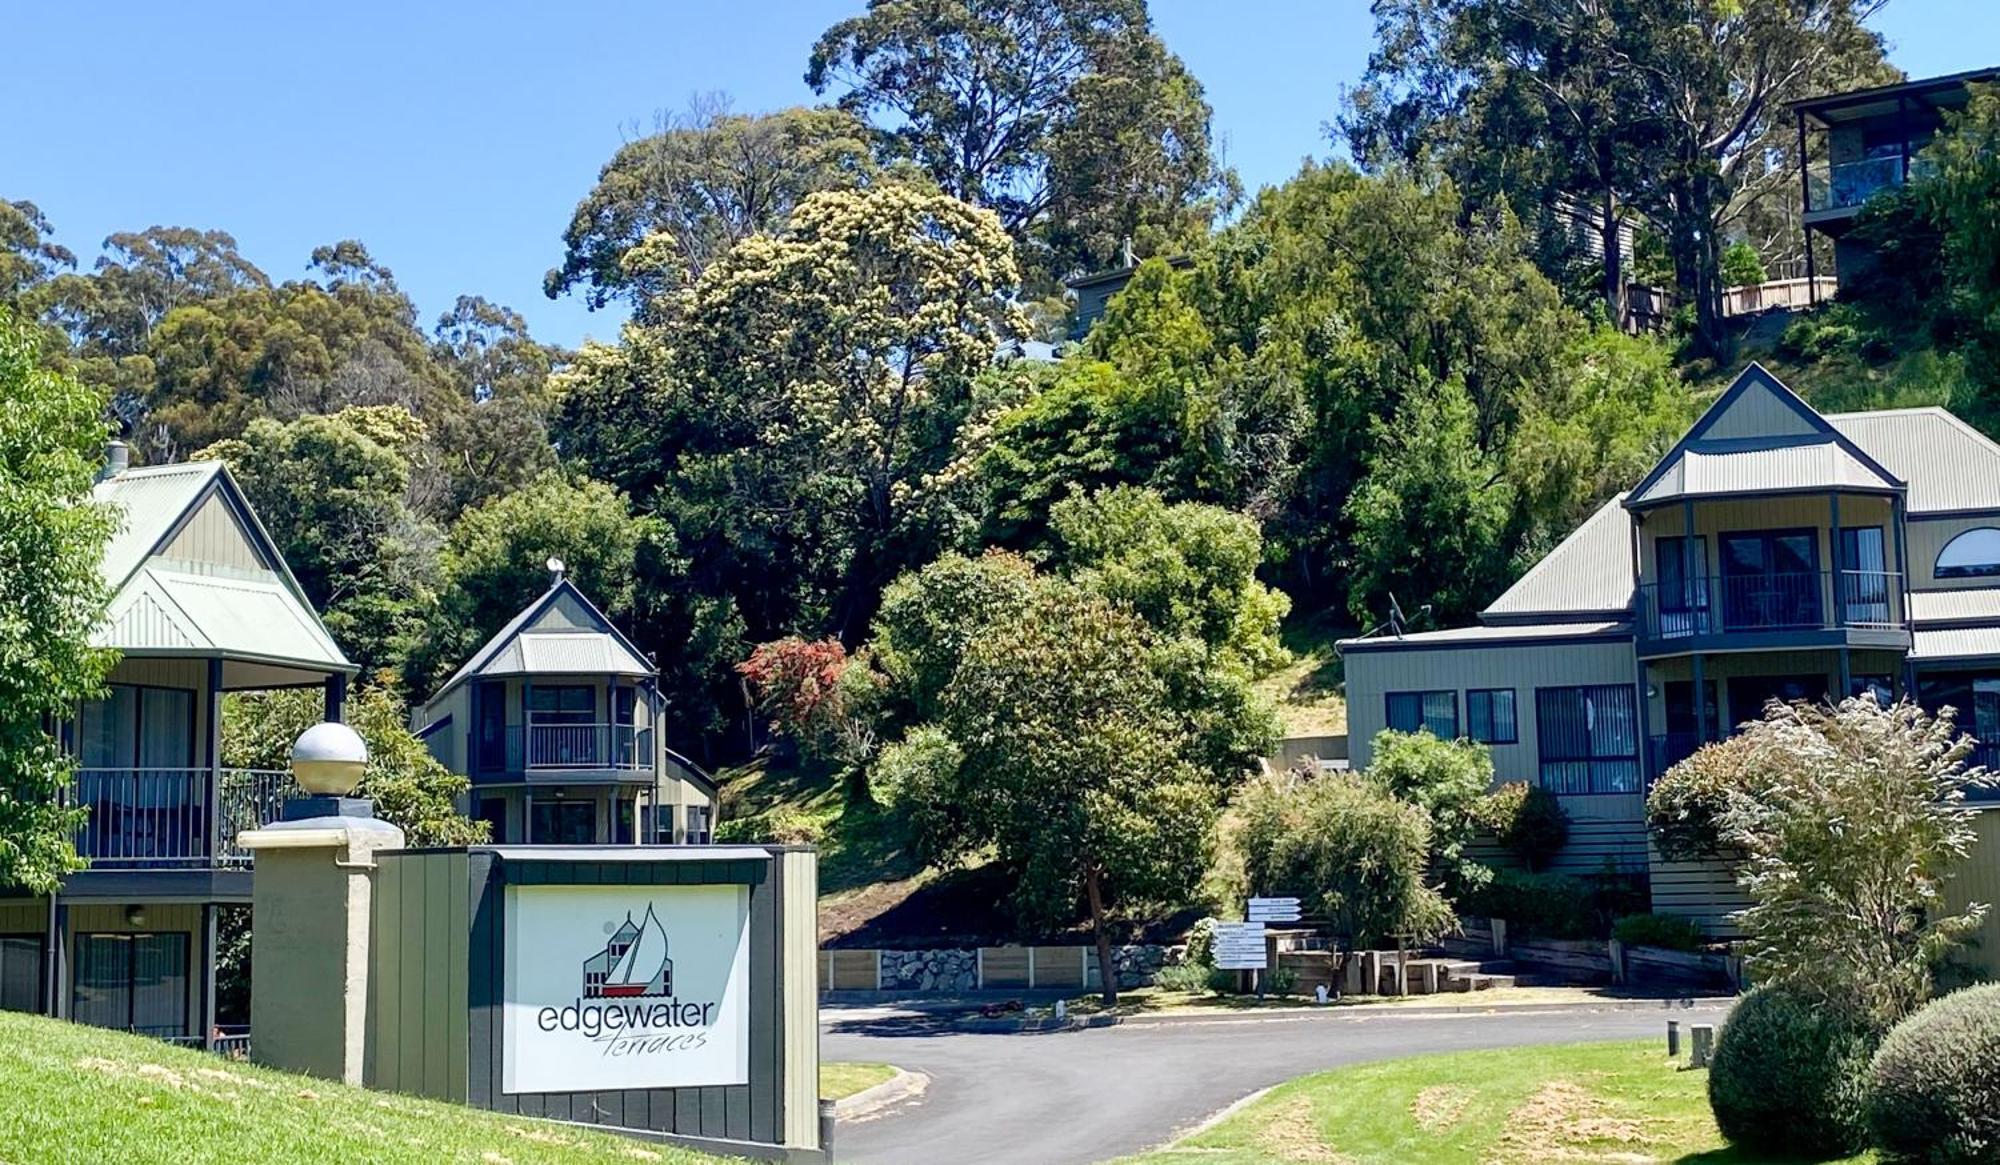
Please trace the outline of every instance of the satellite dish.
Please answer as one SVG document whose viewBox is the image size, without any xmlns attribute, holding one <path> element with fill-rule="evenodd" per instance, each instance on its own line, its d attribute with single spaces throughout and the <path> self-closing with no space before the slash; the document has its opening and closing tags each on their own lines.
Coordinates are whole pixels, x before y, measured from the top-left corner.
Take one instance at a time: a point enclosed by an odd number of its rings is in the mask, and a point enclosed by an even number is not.
<svg viewBox="0 0 2000 1165">
<path fill-rule="evenodd" d="M 560 558 L 552 555 L 546 561 L 546 566 L 550 573 L 552 587 L 562 580 L 565 569 L 565 564 Z"/>
</svg>

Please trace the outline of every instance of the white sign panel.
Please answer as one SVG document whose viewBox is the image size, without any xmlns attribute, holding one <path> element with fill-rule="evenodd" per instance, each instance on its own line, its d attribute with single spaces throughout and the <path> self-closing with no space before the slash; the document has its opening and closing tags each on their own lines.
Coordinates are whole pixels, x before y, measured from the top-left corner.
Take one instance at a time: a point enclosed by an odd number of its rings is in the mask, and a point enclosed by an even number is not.
<svg viewBox="0 0 2000 1165">
<path fill-rule="evenodd" d="M 1252 921 L 1281 922 L 1299 921 L 1301 917 L 1299 898 L 1293 897 L 1265 897 L 1248 899 L 1247 917 Z"/>
<path fill-rule="evenodd" d="M 738 1084 L 748 1082 L 748 887 L 741 885 L 631 886 L 529 885 L 506 890 L 502 1090 L 508 1093 L 579 1092 Z"/>
<path fill-rule="evenodd" d="M 1260 970 L 1266 967 L 1265 929 L 1262 922 L 1218 922 L 1214 929 L 1214 960 L 1217 968 L 1227 970 Z"/>
</svg>

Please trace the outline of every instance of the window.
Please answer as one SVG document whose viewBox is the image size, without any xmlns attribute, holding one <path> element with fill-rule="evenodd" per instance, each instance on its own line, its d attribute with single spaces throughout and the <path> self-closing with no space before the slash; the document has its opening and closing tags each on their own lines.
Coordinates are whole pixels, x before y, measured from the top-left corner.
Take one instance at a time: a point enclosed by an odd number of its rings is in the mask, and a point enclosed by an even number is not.
<svg viewBox="0 0 2000 1165">
<path fill-rule="evenodd" d="M 507 830 L 507 799 L 500 797 L 481 797 L 478 803 L 477 818 L 488 823 L 490 827 L 488 840 L 493 844 L 507 844 L 513 842 Z"/>
<path fill-rule="evenodd" d="M 531 830 L 529 840 L 531 844 L 586 845 L 598 844 L 595 834 L 596 807 L 594 801 L 554 800 L 533 800 L 531 804 Z"/>
<path fill-rule="evenodd" d="M 1641 790 L 1635 690 L 1627 685 L 1584 686 L 1537 689 L 1537 708 L 1540 784 L 1554 794 L 1635 793 Z"/>
<path fill-rule="evenodd" d="M 43 970 L 43 937 L 38 935 L 0 935 L 0 1010 L 32 1013 L 41 1011 L 41 986 Z"/>
<path fill-rule="evenodd" d="M 1684 536 L 1669 536 L 1656 539 L 1655 557 L 1658 579 L 1658 633 L 1663 637 L 1676 637 L 1708 632 L 1706 613 L 1709 606 L 1709 583 L 1707 577 L 1707 542 L 1705 536 L 1696 536 L 1693 541 L 1692 562 L 1689 556 L 1688 539 Z"/>
<path fill-rule="evenodd" d="M 546 686 L 538 685 L 529 689 L 528 708 L 532 722 L 543 724 L 592 724 L 595 717 L 594 689 L 588 686 Z"/>
<path fill-rule="evenodd" d="M 1452 690 L 1390 693 L 1385 697 L 1387 726 L 1395 731 L 1412 732 L 1427 729 L 1440 740 L 1457 739 L 1458 729 L 1456 692 Z"/>
<path fill-rule="evenodd" d="M 77 1022 L 157 1036 L 188 1035 L 188 934 L 101 933 L 77 935 L 73 1011 Z"/>
<path fill-rule="evenodd" d="M 709 806 L 703 805 L 686 805 L 685 812 L 686 829 L 685 840 L 686 844 L 709 844 L 711 840 Z"/>
<path fill-rule="evenodd" d="M 1817 533 L 1811 530 L 1737 532 L 1721 536 L 1721 579 L 1725 625 L 1729 630 L 1819 627 L 1822 622 Z"/>
<path fill-rule="evenodd" d="M 1475 741 L 1488 744 L 1510 744 L 1518 742 L 1514 689 L 1479 689 L 1466 692 L 1466 708 L 1469 737 Z"/>
<path fill-rule="evenodd" d="M 1937 578 L 1969 578 L 2000 576 L 2000 529 L 1985 527 L 1967 531 L 1956 536 L 1946 545 L 1937 558 L 1934 573 Z"/>
<path fill-rule="evenodd" d="M 1882 527 L 1847 527 L 1840 531 L 1839 594 L 1845 624 L 1874 625 L 1887 624 L 1890 619 L 1889 600 L 1891 577 L 1887 570 L 1884 534 Z"/>
<path fill-rule="evenodd" d="M 80 711 L 80 762 L 84 768 L 189 768 L 195 764 L 194 692 L 189 690 L 113 684 L 103 699 L 85 702 Z"/>
</svg>

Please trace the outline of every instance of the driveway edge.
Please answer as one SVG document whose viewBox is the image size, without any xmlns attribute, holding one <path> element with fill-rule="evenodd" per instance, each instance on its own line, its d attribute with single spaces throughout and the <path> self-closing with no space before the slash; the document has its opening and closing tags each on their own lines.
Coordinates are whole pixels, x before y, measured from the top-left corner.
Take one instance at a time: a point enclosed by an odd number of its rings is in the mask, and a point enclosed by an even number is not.
<svg viewBox="0 0 2000 1165">
<path fill-rule="evenodd" d="M 887 1107 L 921 1095 L 928 1086 L 929 1078 L 925 1073 L 898 1068 L 895 1077 L 837 1101 L 833 1104 L 836 1121 L 849 1122 L 867 1119 Z"/>
<path fill-rule="evenodd" d="M 1664 1000 L 1611 1000 L 1588 1002 L 1525 1003 L 1508 1005 L 1309 1007 L 1262 1009 L 1213 1013 L 1186 1012 L 1159 1014 L 1070 1016 L 1062 1020 L 1046 1017 L 1014 1019 L 959 1018 L 950 1025 L 955 1030 L 972 1033 L 1001 1034 L 1069 1031 L 1118 1026 L 1162 1026 L 1287 1020 L 1376 1017 L 1424 1017 L 1594 1011 L 1659 1011 L 1663 1013 L 1730 1006 L 1736 997 L 1720 996 Z"/>
</svg>

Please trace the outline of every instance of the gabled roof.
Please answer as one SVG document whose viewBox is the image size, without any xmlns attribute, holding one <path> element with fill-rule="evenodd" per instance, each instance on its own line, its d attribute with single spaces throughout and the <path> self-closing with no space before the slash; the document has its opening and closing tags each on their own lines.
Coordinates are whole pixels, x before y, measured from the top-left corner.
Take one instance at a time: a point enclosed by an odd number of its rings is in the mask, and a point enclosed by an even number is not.
<svg viewBox="0 0 2000 1165">
<path fill-rule="evenodd" d="M 1906 506 L 1911 515 L 1947 513 L 2000 508 L 2000 446 L 1943 407 L 1918 408 L 1831 414 L 1825 419 L 1909 485 Z"/>
<path fill-rule="evenodd" d="M 185 655 L 259 661 L 323 671 L 352 673 L 355 669 L 333 641 L 243 493 L 222 463 L 209 461 L 130 469 L 101 481 L 93 489 L 93 499 L 119 511 L 120 529 L 108 542 L 100 563 L 102 576 L 114 594 L 94 643 L 132 654 Z M 264 568 L 250 570 L 160 558 L 193 515 L 212 500 L 224 505 Z"/>
<path fill-rule="evenodd" d="M 1756 362 L 1749 365 L 1623 501 L 1628 509 L 1645 508 L 1687 498 L 1838 490 L 1901 493 L 1905 483 Z"/>
<path fill-rule="evenodd" d="M 1623 617 L 1630 609 L 1633 593 L 1631 518 L 1620 506 L 1626 496 L 1621 494 L 1608 501 L 1481 613 L 1482 622 L 1490 624 L 1530 621 Z"/>
<path fill-rule="evenodd" d="M 639 649 L 565 576 L 521 611 L 466 661 L 430 698 L 433 703 L 459 685 L 472 679 L 519 675 L 655 676 L 656 669 Z"/>
</svg>

